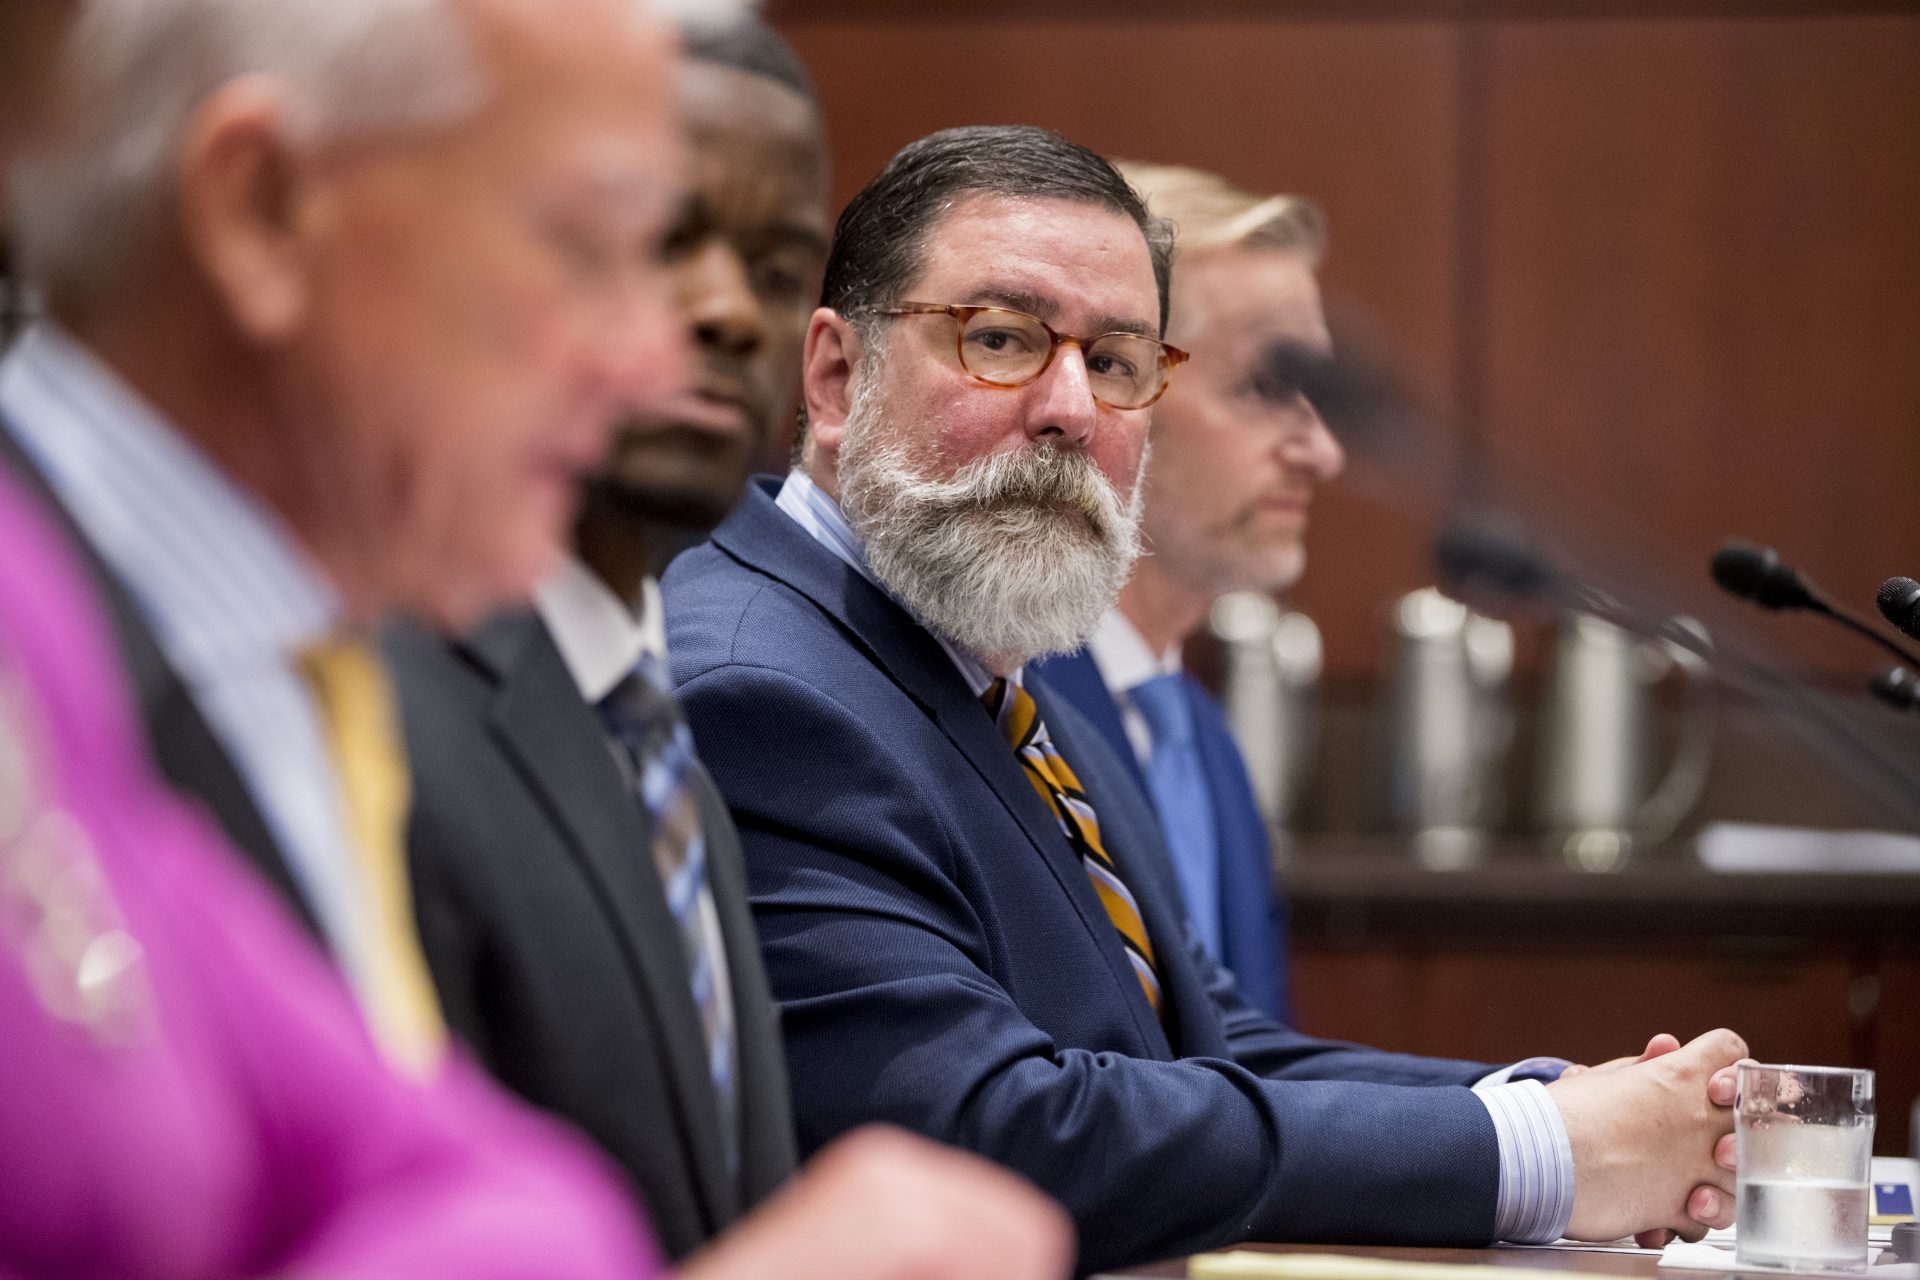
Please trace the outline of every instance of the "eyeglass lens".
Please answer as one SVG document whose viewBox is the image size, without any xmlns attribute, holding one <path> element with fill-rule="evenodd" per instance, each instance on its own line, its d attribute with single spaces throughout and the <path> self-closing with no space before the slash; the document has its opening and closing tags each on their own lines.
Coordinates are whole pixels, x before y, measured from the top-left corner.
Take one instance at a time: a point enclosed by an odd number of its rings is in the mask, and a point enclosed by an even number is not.
<svg viewBox="0 0 1920 1280">
<path fill-rule="evenodd" d="M 996 384 L 1017 385 L 1032 379 L 1045 367 L 1053 352 L 1053 339 L 1047 329 L 1033 317 L 1009 311 L 987 311 L 974 314 L 962 327 L 960 348 L 963 365 L 971 375 Z M 1089 341 L 1083 352 L 1091 391 L 1095 398 L 1116 408 L 1135 408 L 1153 399 L 1167 373 L 1161 344 L 1142 336 L 1112 332 Z"/>
</svg>

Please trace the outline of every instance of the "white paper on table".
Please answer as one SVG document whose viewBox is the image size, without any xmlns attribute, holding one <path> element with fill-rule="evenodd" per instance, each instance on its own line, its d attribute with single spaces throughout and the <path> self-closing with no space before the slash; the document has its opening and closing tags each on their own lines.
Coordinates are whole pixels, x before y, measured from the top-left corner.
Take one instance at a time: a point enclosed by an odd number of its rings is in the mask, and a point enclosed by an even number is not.
<svg viewBox="0 0 1920 1280">
<path fill-rule="evenodd" d="M 1818 830 L 1720 821 L 1706 826 L 1697 837 L 1696 850 L 1700 862 L 1715 872 L 1742 873 L 1841 872 L 1872 874 L 1920 873 L 1920 838 L 1893 832 Z"/>
<path fill-rule="evenodd" d="M 1657 1254 L 1658 1250 L 1644 1249 L 1636 1245 L 1628 1238 L 1605 1242 L 1587 1242 L 1564 1238 L 1550 1243 L 1540 1244 L 1502 1243 L 1493 1247 L 1500 1249 L 1563 1251 L 1621 1254 Z"/>
<path fill-rule="evenodd" d="M 1724 1233 L 1712 1233 L 1707 1240 L 1697 1243 L 1674 1241 L 1661 1251 L 1659 1265 L 1661 1269 L 1713 1271 L 1774 1271 L 1774 1268 L 1760 1268 L 1739 1264 L 1730 1241 L 1723 1243 L 1713 1242 L 1712 1236 Z M 1817 1270 L 1795 1272 L 1777 1271 L 1781 1275 L 1828 1277 L 1846 1280 L 1920 1280 L 1920 1264 L 1899 1262 L 1886 1247 L 1886 1238 L 1891 1228 L 1881 1229 L 1882 1239 L 1874 1240 L 1875 1231 L 1869 1231 L 1869 1267 L 1864 1271 Z M 1887 1263 L 1875 1265 L 1879 1257 L 1890 1259 Z"/>
<path fill-rule="evenodd" d="M 1633 1243 L 1629 1236 L 1611 1241 L 1591 1242 L 1565 1238 L 1546 1244 L 1526 1244 L 1503 1242 L 1493 1247 L 1500 1249 L 1564 1251 L 1638 1255 L 1663 1254 L 1664 1250 L 1643 1248 Z M 1731 1252 L 1737 1238 L 1737 1226 L 1709 1231 L 1700 1243 L 1701 1247 L 1719 1248 Z M 1869 1226 L 1867 1236 L 1870 1247 L 1885 1248 L 1891 1245 L 1892 1225 Z"/>
</svg>

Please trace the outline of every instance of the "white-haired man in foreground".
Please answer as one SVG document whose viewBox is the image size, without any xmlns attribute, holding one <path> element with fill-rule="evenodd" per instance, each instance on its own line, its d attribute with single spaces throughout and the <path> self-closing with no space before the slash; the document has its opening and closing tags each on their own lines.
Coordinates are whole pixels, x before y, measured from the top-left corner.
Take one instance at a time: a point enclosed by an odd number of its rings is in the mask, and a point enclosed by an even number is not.
<svg viewBox="0 0 1920 1280">
<path fill-rule="evenodd" d="M 10 1274 L 622 1275 L 655 1269 L 617 1191 L 569 1140 L 491 1094 L 449 1050 L 413 935 L 398 833 L 406 802 L 381 668 L 362 638 L 380 615 L 404 607 L 454 627 L 521 595 L 558 554 L 577 478 L 599 461 L 615 409 L 673 385 L 681 364 L 653 256 L 677 186 L 669 97 L 673 43 L 642 7 L 619 0 L 103 0 L 81 7 L 75 118 L 24 169 L 16 192 L 21 247 L 53 317 L 0 366 L 0 489 L 14 587 L 0 625 L 67 735 L 0 734 L 0 760 L 43 760 L 0 776 L 0 827 L 0 1137 L 0 1270 Z M 899 1135 L 870 1133 L 822 1157 L 814 1171 L 688 1269 L 694 1275 L 1044 1276 L 1064 1270 L 1068 1237 L 1059 1213 L 1003 1173 Z M 209 810 L 331 952 L 361 1016 L 282 912 L 237 877 L 230 855 L 130 767 L 106 671 L 87 702 L 94 638 L 23 487 L 50 501 L 109 608 L 151 745 L 170 781 Z M 91 708 L 100 745 L 68 710 Z"/>
</svg>

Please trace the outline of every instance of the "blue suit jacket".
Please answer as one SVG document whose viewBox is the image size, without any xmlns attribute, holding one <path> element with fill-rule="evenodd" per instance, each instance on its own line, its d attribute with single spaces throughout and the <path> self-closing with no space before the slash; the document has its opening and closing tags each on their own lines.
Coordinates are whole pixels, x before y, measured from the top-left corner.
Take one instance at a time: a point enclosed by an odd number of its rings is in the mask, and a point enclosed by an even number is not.
<svg viewBox="0 0 1920 1280">
<path fill-rule="evenodd" d="M 1183 675 L 1181 685 L 1193 712 L 1202 770 L 1206 779 L 1219 841 L 1224 966 L 1231 971 L 1246 1002 L 1283 1022 L 1292 1021 L 1285 967 L 1285 904 L 1274 888 L 1271 841 L 1247 775 L 1245 762 L 1228 728 L 1222 709 L 1196 679 Z M 1085 715 L 1131 772 L 1144 793 L 1150 794 L 1122 720 L 1119 706 L 1089 651 L 1083 649 L 1074 654 L 1044 661 L 1033 668 L 1053 689 Z"/>
<path fill-rule="evenodd" d="M 1465 1086 L 1489 1067 L 1403 1056 L 1303 1037 L 1250 1008 L 1185 931 L 1170 864 L 1145 797 L 1087 720 L 1041 686 L 1034 693 L 1053 738 L 1079 774 L 1156 944 L 1167 1007 L 1164 1027 L 1146 1001 L 1087 875 L 986 712 L 932 636 L 775 507 L 763 481 L 709 542 L 678 559 L 664 581 L 669 638 L 681 700 L 705 762 L 737 818 L 772 989 L 782 1005 L 799 1138 L 807 1151 L 863 1121 L 885 1120 L 973 1150 L 1014 1168 L 1065 1203 L 1079 1227 L 1084 1269 L 1134 1264 L 1247 1238 L 1478 1245 L 1492 1237 L 1498 1181 L 1497 1139 L 1487 1111 Z"/>
</svg>

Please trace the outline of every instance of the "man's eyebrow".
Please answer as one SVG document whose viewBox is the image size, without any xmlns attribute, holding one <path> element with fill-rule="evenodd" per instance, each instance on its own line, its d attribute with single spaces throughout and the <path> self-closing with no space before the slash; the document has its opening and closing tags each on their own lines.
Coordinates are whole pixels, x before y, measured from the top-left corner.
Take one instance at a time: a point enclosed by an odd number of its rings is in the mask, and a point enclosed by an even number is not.
<svg viewBox="0 0 1920 1280">
<path fill-rule="evenodd" d="M 1129 333 L 1158 340 L 1160 335 L 1158 326 L 1139 319 L 1110 315 L 1105 315 L 1096 319 L 1095 335 L 1102 333 L 1115 332 Z"/>
<path fill-rule="evenodd" d="M 1052 300 L 1041 295 L 1018 289 L 993 286 L 987 286 L 972 291 L 969 296 L 970 304 L 999 306 L 1028 313 L 1050 324 L 1055 323 L 1060 310 Z"/>
<path fill-rule="evenodd" d="M 1018 289 L 1007 289 L 989 286 L 972 292 L 971 300 L 978 305 L 996 305 L 1026 312 L 1051 325 L 1058 324 L 1059 307 L 1049 298 Z M 1088 337 L 1110 332 L 1126 332 L 1157 339 L 1160 333 L 1157 325 L 1138 318 L 1107 314 L 1096 317 Z"/>
</svg>

